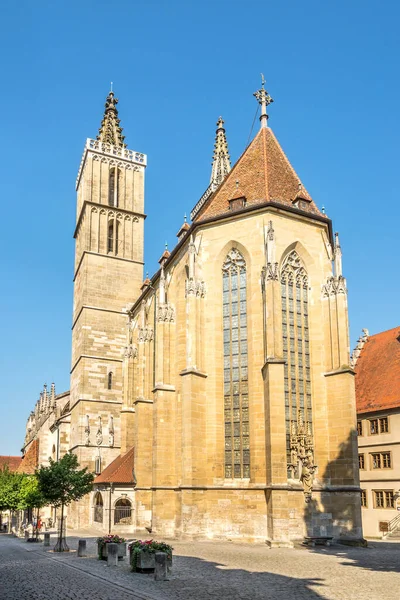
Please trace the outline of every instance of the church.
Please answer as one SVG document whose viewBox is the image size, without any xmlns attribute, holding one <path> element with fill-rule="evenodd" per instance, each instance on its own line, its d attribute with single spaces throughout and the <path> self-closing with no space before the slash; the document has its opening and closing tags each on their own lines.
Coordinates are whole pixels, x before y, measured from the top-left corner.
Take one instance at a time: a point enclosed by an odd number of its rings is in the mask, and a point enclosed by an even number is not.
<svg viewBox="0 0 400 600">
<path fill-rule="evenodd" d="M 272 546 L 289 546 L 305 536 L 328 536 L 354 543 L 362 539 L 354 376 L 350 361 L 346 279 L 342 272 L 342 255 L 338 234 L 333 232 L 331 220 L 319 209 L 286 156 L 268 123 L 267 109 L 272 100 L 264 85 L 253 95 L 260 106 L 260 130 L 232 167 L 223 119 L 218 119 L 210 183 L 201 198 L 193 204 L 190 222 L 180 226 L 175 247 L 162 253 L 159 270 L 151 277 L 143 278 L 146 155 L 128 148 L 122 133 L 114 92 L 108 94 L 98 137 L 86 141 L 76 183 L 77 205 L 70 401 L 62 416 L 68 421 L 68 444 L 81 464 L 97 474 L 92 494 L 70 508 L 68 518 L 70 528 L 95 527 L 100 531 L 148 531 L 155 537 L 208 538 L 265 542 Z"/>
</svg>

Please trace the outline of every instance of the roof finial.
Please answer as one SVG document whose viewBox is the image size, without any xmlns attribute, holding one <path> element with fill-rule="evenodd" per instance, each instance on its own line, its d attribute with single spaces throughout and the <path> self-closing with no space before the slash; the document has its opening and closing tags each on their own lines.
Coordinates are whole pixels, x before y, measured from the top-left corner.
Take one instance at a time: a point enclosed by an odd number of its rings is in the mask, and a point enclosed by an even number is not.
<svg viewBox="0 0 400 600">
<path fill-rule="evenodd" d="M 219 185 L 231 169 L 230 159 L 224 126 L 224 122 L 221 116 L 220 116 L 217 122 L 217 126 L 212 166 L 212 171 L 210 181 L 211 186 L 213 190 Z"/>
<path fill-rule="evenodd" d="M 184 223 L 188 222 L 187 221 L 187 216 L 185 212 L 184 217 Z"/>
<path fill-rule="evenodd" d="M 263 74 L 261 72 L 261 81 L 262 87 L 258 91 L 253 94 L 261 106 L 261 113 L 260 118 L 261 128 L 265 128 L 268 127 L 268 123 L 267 106 L 273 102 L 272 98 L 265 89 L 265 79 Z"/>
<path fill-rule="evenodd" d="M 114 95 L 112 88 L 112 81 L 111 83 L 111 90 L 106 98 L 104 115 L 101 124 L 97 138 L 99 141 L 119 147 L 127 147 L 124 142 L 125 136 L 122 135 L 122 129 L 120 126 L 120 120 L 118 117 L 118 111 L 116 107 L 118 100 Z"/>
<path fill-rule="evenodd" d="M 113 94 L 113 82 L 111 80 L 110 88 L 110 90 Z"/>
</svg>

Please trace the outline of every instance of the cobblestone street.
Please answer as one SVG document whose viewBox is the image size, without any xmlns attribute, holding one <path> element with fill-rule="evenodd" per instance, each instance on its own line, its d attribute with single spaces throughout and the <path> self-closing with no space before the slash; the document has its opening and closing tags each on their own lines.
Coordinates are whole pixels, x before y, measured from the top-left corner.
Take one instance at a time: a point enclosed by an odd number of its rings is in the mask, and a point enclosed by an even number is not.
<svg viewBox="0 0 400 600">
<path fill-rule="evenodd" d="M 131 574 L 126 558 L 117 568 L 109 568 L 104 561 L 97 561 L 95 539 L 87 534 L 80 535 L 88 540 L 88 558 L 78 558 L 76 552 L 78 537 L 69 537 L 71 552 L 58 555 L 41 544 L 27 544 L 23 541 L 7 535 L 0 536 L 0 600 L 67 600 L 71 599 L 124 600 L 135 598 L 143 600 L 207 600 L 214 598 L 220 600 L 253 600 L 264 599 L 285 600 L 319 599 L 334 600 L 398 600 L 400 585 L 400 543 L 371 542 L 369 548 L 352 548 L 344 546 L 268 550 L 266 546 L 215 542 L 174 542 L 174 569 L 167 582 L 154 582 L 153 575 Z"/>
</svg>

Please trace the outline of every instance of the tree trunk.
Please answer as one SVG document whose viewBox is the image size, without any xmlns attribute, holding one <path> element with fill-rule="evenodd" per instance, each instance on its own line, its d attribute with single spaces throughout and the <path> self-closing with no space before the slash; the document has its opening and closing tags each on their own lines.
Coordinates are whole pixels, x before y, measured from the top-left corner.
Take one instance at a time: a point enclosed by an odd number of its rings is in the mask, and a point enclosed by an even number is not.
<svg viewBox="0 0 400 600">
<path fill-rule="evenodd" d="M 35 535 L 36 541 L 38 541 L 39 535 L 39 508 L 37 508 L 36 524 L 36 528 Z"/>
<path fill-rule="evenodd" d="M 56 545 L 54 548 L 54 552 L 68 552 L 69 550 L 66 540 L 64 525 L 64 519 L 65 521 L 64 512 L 64 504 L 62 504 L 61 507 L 61 514 L 59 531 L 58 538 Z"/>
<path fill-rule="evenodd" d="M 8 527 L 8 531 L 9 535 L 11 533 L 12 519 L 13 512 L 10 509 L 9 511 Z"/>
</svg>

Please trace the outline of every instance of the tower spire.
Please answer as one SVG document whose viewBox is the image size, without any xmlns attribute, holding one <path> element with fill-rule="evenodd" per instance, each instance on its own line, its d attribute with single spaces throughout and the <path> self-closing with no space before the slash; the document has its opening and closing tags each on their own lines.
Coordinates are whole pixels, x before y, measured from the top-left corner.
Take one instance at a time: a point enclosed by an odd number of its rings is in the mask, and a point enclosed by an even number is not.
<svg viewBox="0 0 400 600">
<path fill-rule="evenodd" d="M 257 91 L 253 94 L 261 106 L 261 110 L 260 119 L 261 128 L 268 128 L 268 123 L 267 106 L 273 102 L 272 96 L 270 96 L 265 88 L 265 79 L 263 74 L 261 74 L 262 82 L 262 87 Z"/>
<path fill-rule="evenodd" d="M 124 142 L 125 136 L 121 135 L 123 130 L 120 126 L 120 120 L 118 117 L 118 111 L 116 107 L 118 100 L 115 96 L 113 91 L 111 90 L 106 98 L 104 115 L 101 124 L 97 138 L 99 141 L 119 147 L 127 147 Z"/>
<path fill-rule="evenodd" d="M 216 124 L 217 126 L 212 166 L 212 169 L 210 181 L 211 186 L 214 190 L 219 185 L 231 169 L 230 159 L 225 132 L 223 118 L 220 116 Z"/>
</svg>

